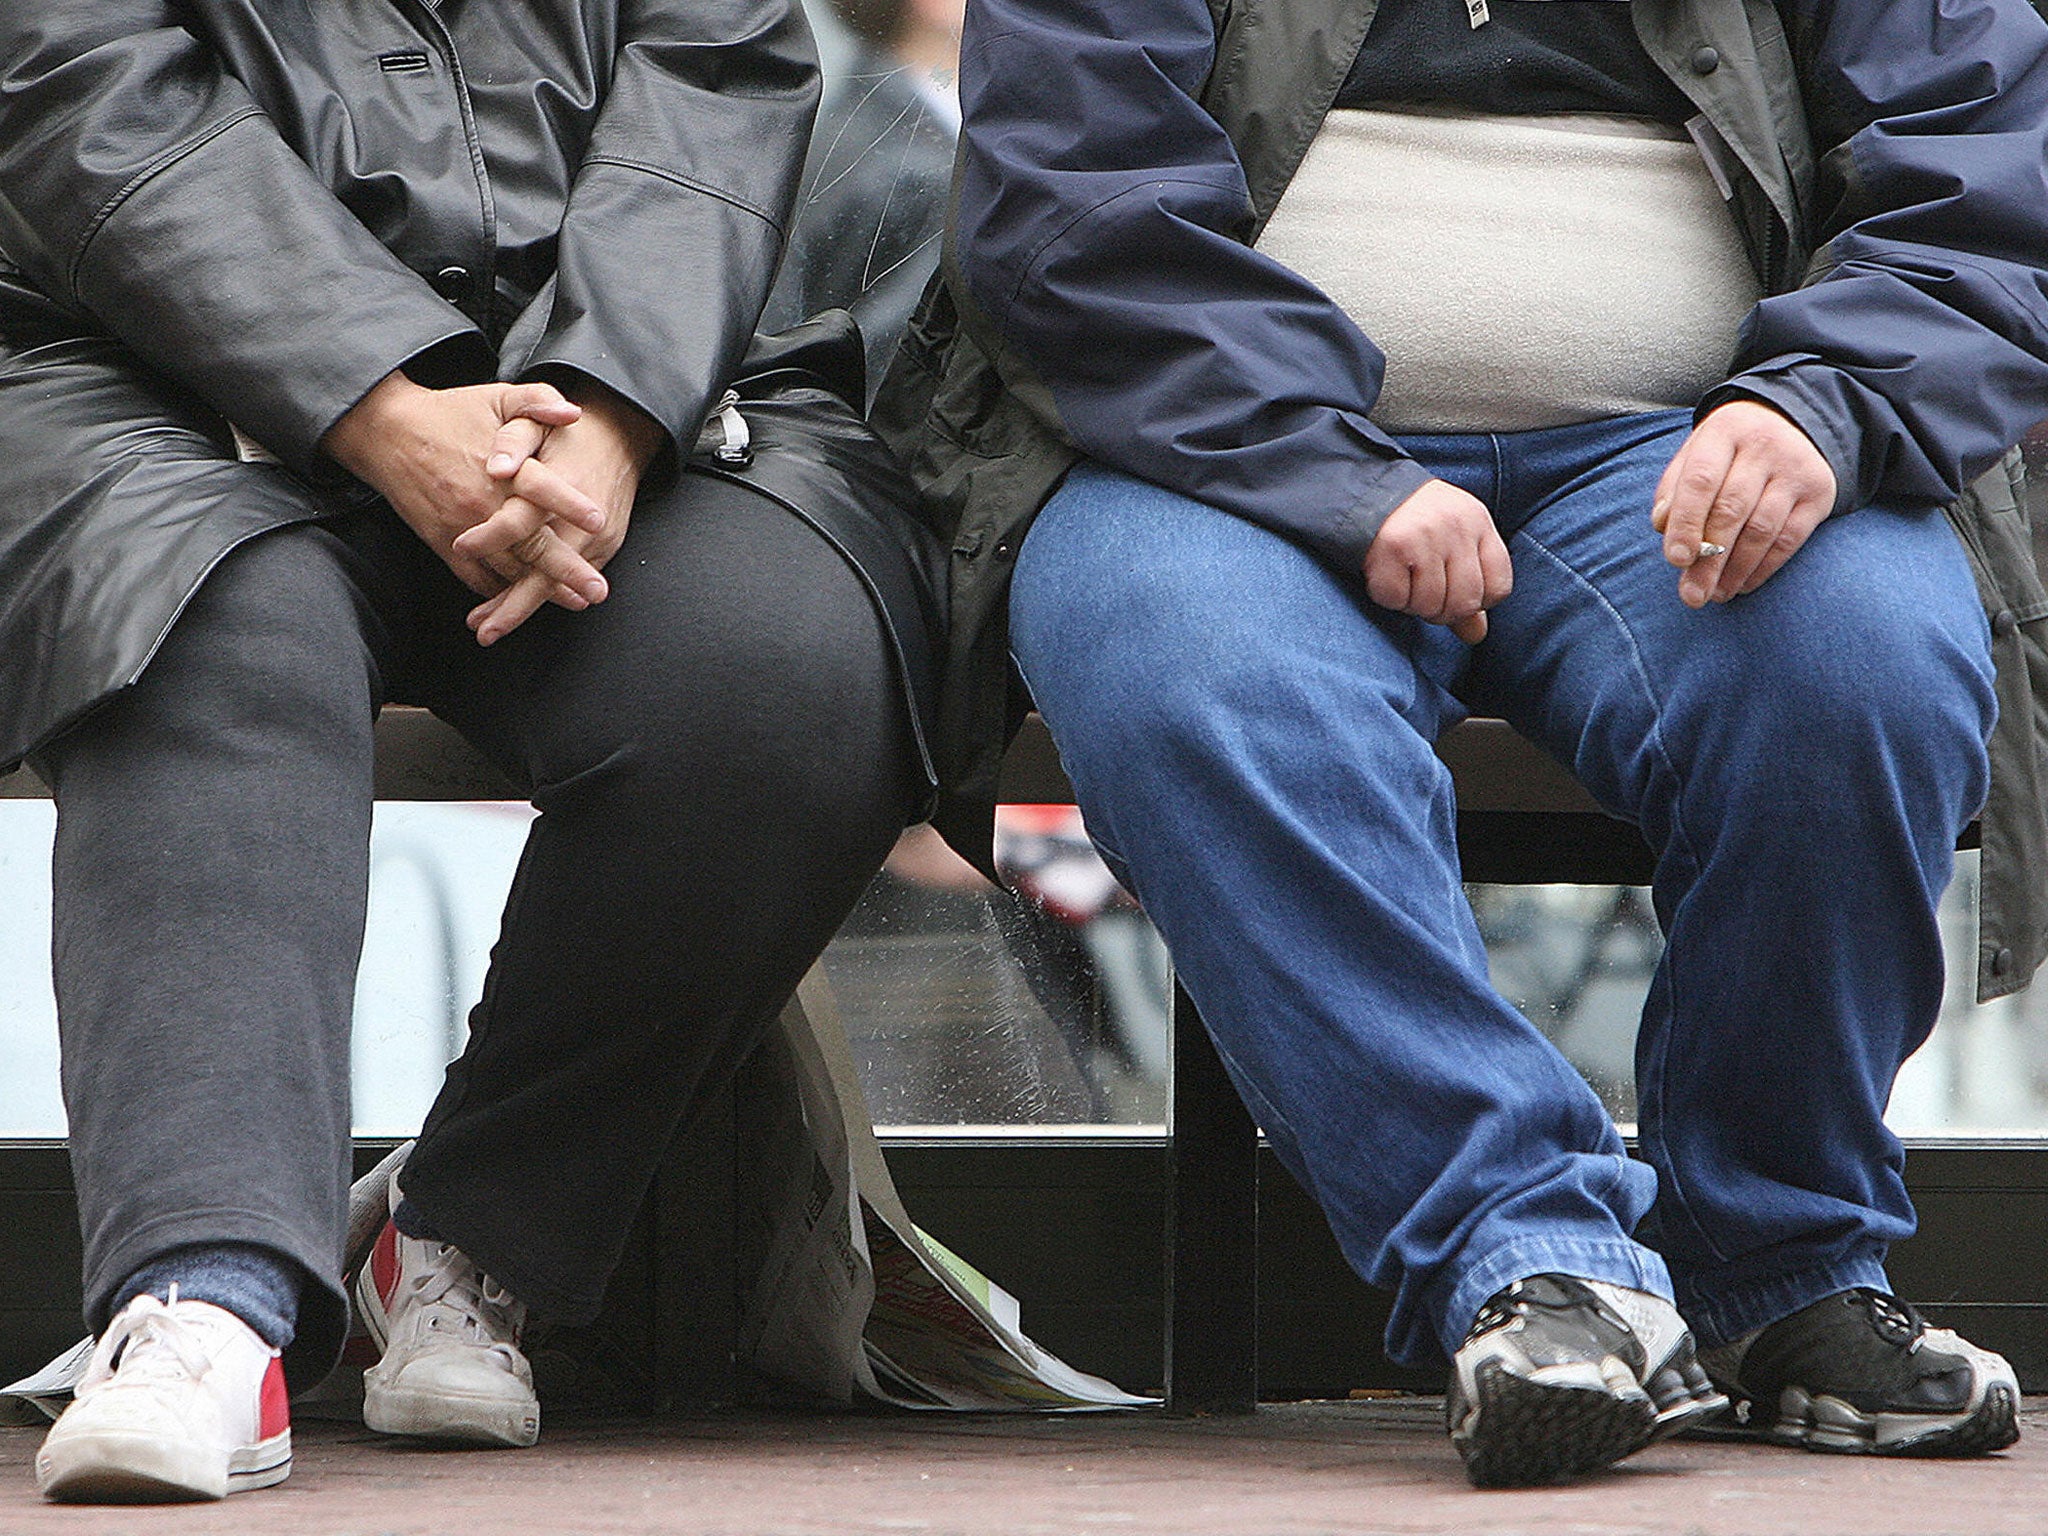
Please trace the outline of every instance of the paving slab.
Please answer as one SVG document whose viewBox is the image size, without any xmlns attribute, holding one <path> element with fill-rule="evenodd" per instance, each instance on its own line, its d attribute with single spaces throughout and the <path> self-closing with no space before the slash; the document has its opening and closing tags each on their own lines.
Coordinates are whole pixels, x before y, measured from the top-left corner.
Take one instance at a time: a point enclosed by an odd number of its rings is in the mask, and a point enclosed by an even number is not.
<svg viewBox="0 0 2048 1536">
<path fill-rule="evenodd" d="M 1813 1455 L 1775 1448 L 1682 1440 L 1653 1448 L 1606 1474 L 1558 1489 L 1482 1493 L 1468 1488 L 1440 1428 L 1438 1402 L 1402 1399 L 1270 1406 L 1248 1419 L 1175 1420 L 1153 1413 L 1054 1418 L 736 1412 L 667 1420 L 564 1418 L 529 1452 L 471 1452 L 408 1448 L 341 1424 L 296 1425 L 296 1469 L 287 1484 L 210 1505 L 98 1508 L 46 1506 L 34 1496 L 28 1468 L 40 1431 L 0 1429 L 0 1536 L 148 1536 L 256 1532 L 280 1536 L 474 1536 L 534 1532 L 586 1536 L 1312 1536 L 1328 1533 L 1487 1536 L 2035 1536 L 2048 1532 L 2048 1399 L 2027 1400 L 2021 1444 L 1998 1457 L 1944 1462 Z"/>
</svg>

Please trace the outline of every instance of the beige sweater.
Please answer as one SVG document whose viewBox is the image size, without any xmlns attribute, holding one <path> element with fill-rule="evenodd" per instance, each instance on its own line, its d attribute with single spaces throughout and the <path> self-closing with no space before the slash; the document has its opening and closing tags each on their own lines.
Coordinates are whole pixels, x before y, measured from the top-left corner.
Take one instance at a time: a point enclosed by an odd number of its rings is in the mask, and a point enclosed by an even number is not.
<svg viewBox="0 0 2048 1536">
<path fill-rule="evenodd" d="M 1504 117 L 1435 109 L 1332 110 L 1258 245 L 1318 285 L 1358 323 L 1387 356 L 1385 384 L 1373 419 L 1388 431 L 1513 431 L 1649 409 L 1690 406 L 1726 373 L 1739 324 L 1759 294 L 1736 227 L 1700 155 L 1681 131 L 1644 120 L 1591 115 Z"/>
</svg>

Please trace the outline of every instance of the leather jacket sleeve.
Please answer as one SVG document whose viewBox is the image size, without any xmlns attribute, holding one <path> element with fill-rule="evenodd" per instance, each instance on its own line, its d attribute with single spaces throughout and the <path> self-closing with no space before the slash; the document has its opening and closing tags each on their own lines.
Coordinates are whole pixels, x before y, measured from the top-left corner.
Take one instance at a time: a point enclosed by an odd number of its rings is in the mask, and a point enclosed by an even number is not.
<svg viewBox="0 0 2048 1536">
<path fill-rule="evenodd" d="M 969 8 L 961 68 L 963 124 L 953 260 L 968 301 L 962 313 L 1015 389 L 1087 456 L 1297 538 L 1352 573 L 1387 515 L 1428 477 L 1367 419 L 1382 381 L 1382 354 L 1317 288 L 1246 244 L 1254 219 L 1243 168 L 1226 133 L 1197 99 L 1215 53 L 1215 27 L 1207 0 L 978 0 Z"/>
<path fill-rule="evenodd" d="M 637 0 L 621 6 L 621 43 L 609 92 L 574 182 L 561 232 L 555 275 L 515 334 L 538 328 L 539 338 L 506 366 L 523 378 L 568 368 L 607 383 L 666 427 L 681 452 L 690 450 L 715 392 L 731 377 L 746 349 L 776 274 L 818 95 L 817 69 L 808 27 L 795 0 Z"/>
<path fill-rule="evenodd" d="M 38 288 L 191 389 L 290 464 L 310 469 L 326 429 L 385 374 L 436 345 L 461 337 L 483 346 L 475 327 L 381 245 L 312 174 L 167 0 L 7 0 L 0 8 L 0 246 Z"/>
<path fill-rule="evenodd" d="M 1782 8 L 1793 42 L 1819 162 L 1813 213 L 1817 251 L 1801 288 L 1762 300 L 1743 328 L 1732 382 L 1707 397 L 1703 410 L 1733 395 L 1759 396 L 1790 415 L 1820 447 L 1837 474 L 1839 510 L 1871 504 L 1921 508 L 1949 503 L 2048 410 L 2048 26 L 2022 0 L 1787 0 Z"/>
</svg>

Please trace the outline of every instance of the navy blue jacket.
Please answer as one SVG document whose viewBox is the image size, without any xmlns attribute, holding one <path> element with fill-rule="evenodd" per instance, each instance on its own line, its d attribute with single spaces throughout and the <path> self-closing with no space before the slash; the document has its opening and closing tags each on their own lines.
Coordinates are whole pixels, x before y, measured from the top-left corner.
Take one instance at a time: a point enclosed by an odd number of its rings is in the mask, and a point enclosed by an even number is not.
<svg viewBox="0 0 2048 1536">
<path fill-rule="evenodd" d="M 875 402 L 875 422 L 912 467 L 928 520 L 950 548 L 951 631 L 935 741 L 944 788 L 933 820 L 958 849 L 983 862 L 1004 744 L 1025 702 L 1007 660 L 1006 605 L 1011 563 L 1039 506 L 1082 454 L 1276 529 L 1354 572 L 1378 527 L 1423 476 L 1370 421 L 1383 361 L 1369 339 L 1318 290 L 1252 248 L 1351 67 L 1378 0 L 975 0 L 962 65 L 964 125 L 954 237 Z M 1701 407 L 1741 394 L 1767 400 L 1798 422 L 1832 463 L 1843 511 L 1871 503 L 1946 510 L 1970 558 L 1991 628 L 2000 710 L 1982 829 L 1979 997 L 2014 991 L 2048 955 L 2048 604 L 2008 446 L 2048 413 L 2048 29 L 2022 0 L 1626 0 L 1650 59 L 1699 112 L 1687 125 L 1708 157 L 1766 295 L 1741 329 L 1731 376 Z"/>
<path fill-rule="evenodd" d="M 1084 455 L 1292 535 L 1353 570 L 1385 517 L 1425 476 L 1369 418 L 1382 378 L 1382 354 L 1317 288 L 1249 246 L 1261 220 L 1234 140 L 1202 103 L 1216 65 L 1218 25 L 1206 0 L 977 0 L 968 17 L 962 64 L 964 123 L 957 206 L 957 271 L 995 339 L 1042 387 L 1058 431 Z M 1742 329 L 1732 377 L 1702 408 L 1735 394 L 1762 397 L 1796 420 L 1827 456 L 1841 489 L 1839 507 L 1945 505 L 2048 410 L 2048 27 L 2019 0 L 1784 0 L 1781 11 L 1814 148 L 1814 173 L 1776 251 L 1751 248 L 1770 294 Z M 1683 89 L 1699 87 L 1705 56 L 1658 57 Z"/>
</svg>

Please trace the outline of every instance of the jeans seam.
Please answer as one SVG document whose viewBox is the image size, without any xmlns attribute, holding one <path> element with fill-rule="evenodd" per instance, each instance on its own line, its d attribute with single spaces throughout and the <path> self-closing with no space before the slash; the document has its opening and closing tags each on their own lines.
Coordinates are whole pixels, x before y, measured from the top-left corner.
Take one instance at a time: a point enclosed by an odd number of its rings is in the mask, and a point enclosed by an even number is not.
<svg viewBox="0 0 2048 1536">
<path fill-rule="evenodd" d="M 1650 728 L 1646 737 L 1663 772 L 1669 775 L 1674 787 L 1671 802 L 1671 833 L 1664 849 L 1658 851 L 1659 861 L 1676 853 L 1695 874 L 1701 866 L 1699 856 L 1690 839 L 1684 808 L 1685 785 L 1665 742 L 1661 704 L 1649 678 L 1640 646 L 1624 615 L 1616 608 L 1603 591 L 1526 527 L 1516 531 L 1531 549 L 1567 575 L 1609 616 L 1628 647 L 1632 672 L 1650 711 Z M 1671 1021 L 1675 1020 L 1675 973 L 1668 941 L 1659 960 L 1668 1001 L 1665 1047 L 1659 1051 L 1655 1075 L 1660 1099 L 1664 1097 L 1670 1065 Z M 1678 1172 L 1667 1157 L 1659 1178 L 1671 1200 L 1685 1215 L 1716 1259 L 1725 1262 L 1728 1256 L 1691 1214 L 1691 1207 Z"/>
</svg>

